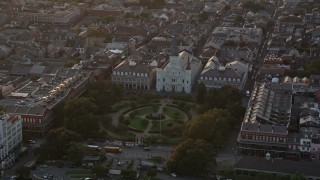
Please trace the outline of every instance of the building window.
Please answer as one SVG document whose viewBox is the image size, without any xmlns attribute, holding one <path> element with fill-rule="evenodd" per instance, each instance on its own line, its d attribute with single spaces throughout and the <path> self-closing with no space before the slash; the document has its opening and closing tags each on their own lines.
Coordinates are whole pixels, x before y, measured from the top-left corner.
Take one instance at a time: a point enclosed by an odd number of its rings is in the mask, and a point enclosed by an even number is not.
<svg viewBox="0 0 320 180">
<path fill-rule="evenodd" d="M 165 78 L 163 78 L 163 82 L 165 82 Z"/>
</svg>

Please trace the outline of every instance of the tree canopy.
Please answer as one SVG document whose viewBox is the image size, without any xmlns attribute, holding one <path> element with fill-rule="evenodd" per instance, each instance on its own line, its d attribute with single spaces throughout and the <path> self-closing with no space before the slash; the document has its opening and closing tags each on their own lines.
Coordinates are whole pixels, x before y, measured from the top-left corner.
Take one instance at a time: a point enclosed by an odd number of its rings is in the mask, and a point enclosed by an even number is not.
<svg viewBox="0 0 320 180">
<path fill-rule="evenodd" d="M 200 85 L 199 83 L 196 89 L 196 94 L 197 92 L 196 97 L 196 98 L 199 103 L 203 103 L 206 95 L 207 94 L 207 90 L 204 84 L 204 83 L 201 82 Z"/>
<path fill-rule="evenodd" d="M 46 141 L 40 147 L 40 155 L 45 159 L 60 159 L 67 154 L 68 150 L 73 142 L 80 142 L 82 139 L 80 135 L 63 127 L 64 128 L 60 128 L 49 131 Z"/>
<path fill-rule="evenodd" d="M 235 121 L 235 118 L 231 116 L 230 112 L 226 110 L 218 109 L 212 109 L 194 119 L 189 123 L 187 125 L 184 132 L 184 139 L 188 139 L 190 138 L 197 139 L 201 139 L 211 144 L 216 146 L 221 145 L 224 141 L 227 134 L 230 129 Z"/>
<path fill-rule="evenodd" d="M 251 11 L 256 13 L 257 12 L 261 10 L 264 10 L 265 8 L 263 5 L 263 4 L 249 0 L 247 1 L 246 1 L 242 3 L 243 7 Z"/>
<path fill-rule="evenodd" d="M 82 162 L 83 157 L 85 149 L 84 145 L 82 143 L 78 143 L 74 142 L 75 143 L 71 143 L 69 148 L 67 152 L 68 155 L 68 159 L 74 163 L 76 165 L 80 165 Z"/>
<path fill-rule="evenodd" d="M 95 166 L 91 169 L 92 173 L 93 174 L 97 177 L 105 177 L 108 173 L 107 169 L 104 167 L 100 165 L 97 165 Z"/>
<path fill-rule="evenodd" d="M 22 179 L 20 180 L 24 179 L 22 180 L 33 179 L 31 178 L 30 177 L 30 168 L 25 166 L 21 166 L 23 167 L 20 167 L 16 169 L 17 179 Z"/>
<path fill-rule="evenodd" d="M 100 113 L 104 113 L 109 110 L 111 109 L 111 107 L 115 101 L 116 102 L 119 98 L 121 98 L 123 90 L 122 86 L 115 84 L 110 81 L 106 80 L 102 80 L 104 81 L 99 81 L 91 85 L 87 94 L 87 97 L 91 98 L 94 104 L 97 105 L 97 112 Z"/>
<path fill-rule="evenodd" d="M 162 8 L 165 4 L 165 0 L 139 0 L 139 4 L 142 6 L 147 6 L 149 8 L 153 8 L 157 9 Z"/>
<path fill-rule="evenodd" d="M 204 106 L 205 106 L 204 110 L 212 109 L 213 108 L 226 109 L 230 111 L 232 116 L 237 117 L 239 117 L 238 118 L 243 116 L 245 112 L 245 108 L 243 108 L 241 104 L 242 102 L 242 94 L 240 90 L 231 86 L 223 86 L 222 88 L 218 89 L 214 89 L 209 92 L 205 99 Z"/>
<path fill-rule="evenodd" d="M 95 134 L 99 128 L 98 123 L 98 118 L 96 114 L 98 110 L 98 107 L 93 103 L 91 99 L 83 97 L 79 98 L 76 98 L 66 102 L 64 108 L 65 115 L 64 122 L 65 127 L 68 129 L 78 133 L 84 137 L 87 137 Z"/>
<path fill-rule="evenodd" d="M 207 12 L 205 11 L 201 11 L 203 12 L 199 13 L 199 20 L 200 22 L 204 22 L 204 21 L 208 20 L 209 16 Z"/>
<path fill-rule="evenodd" d="M 203 140 L 188 139 L 178 145 L 174 150 L 170 159 L 168 162 L 167 166 L 170 172 L 172 172 L 176 173 L 180 175 L 189 175 L 194 176 L 201 175 L 205 175 L 207 174 L 209 169 L 213 169 L 211 168 L 215 165 L 215 161 L 214 158 L 210 155 L 212 155 L 212 145 Z"/>
</svg>

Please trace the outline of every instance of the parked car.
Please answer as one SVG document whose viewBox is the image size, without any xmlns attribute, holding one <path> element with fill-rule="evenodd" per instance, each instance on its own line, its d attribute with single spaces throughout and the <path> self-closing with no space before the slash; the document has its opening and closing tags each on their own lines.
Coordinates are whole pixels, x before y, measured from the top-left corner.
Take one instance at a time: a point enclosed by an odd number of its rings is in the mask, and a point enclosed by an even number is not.
<svg viewBox="0 0 320 180">
<path fill-rule="evenodd" d="M 40 165 L 41 168 L 45 168 L 49 167 L 45 164 Z"/>
<path fill-rule="evenodd" d="M 173 177 L 177 177 L 178 176 L 174 173 L 169 174 Z"/>
<path fill-rule="evenodd" d="M 151 148 L 147 147 L 142 148 L 146 151 L 150 151 L 150 149 Z"/>
<path fill-rule="evenodd" d="M 28 143 L 31 144 L 35 144 L 37 142 L 34 140 L 28 140 Z"/>
</svg>

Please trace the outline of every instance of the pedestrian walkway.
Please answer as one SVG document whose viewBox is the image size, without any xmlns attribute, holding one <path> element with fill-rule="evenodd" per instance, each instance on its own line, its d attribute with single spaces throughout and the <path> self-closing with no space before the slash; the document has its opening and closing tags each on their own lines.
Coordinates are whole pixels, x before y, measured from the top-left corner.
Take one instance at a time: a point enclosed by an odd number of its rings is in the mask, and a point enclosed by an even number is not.
<svg viewBox="0 0 320 180">
<path fill-rule="evenodd" d="M 117 126 L 119 125 L 119 119 L 122 114 L 126 111 L 130 109 L 130 107 L 122 109 L 119 111 L 114 113 L 108 114 L 111 116 L 112 120 L 112 125 L 116 127 Z M 163 113 L 163 109 L 167 106 L 165 105 L 172 104 L 172 100 L 168 98 L 164 98 L 166 99 L 161 99 L 160 104 L 160 106 L 157 113 L 159 114 L 159 115 Z M 143 133 L 136 132 L 132 132 L 138 137 L 145 137 L 149 135 L 150 135 L 149 132 L 150 131 L 152 127 L 152 123 L 149 123 L 148 125 L 143 132 Z M 104 128 L 100 122 L 99 124 L 101 128 L 99 129 L 105 131 L 109 134 L 114 137 L 120 137 L 120 136 L 113 133 Z M 197 113 L 192 110 L 190 110 L 190 111 L 192 118 L 196 117 Z"/>
</svg>

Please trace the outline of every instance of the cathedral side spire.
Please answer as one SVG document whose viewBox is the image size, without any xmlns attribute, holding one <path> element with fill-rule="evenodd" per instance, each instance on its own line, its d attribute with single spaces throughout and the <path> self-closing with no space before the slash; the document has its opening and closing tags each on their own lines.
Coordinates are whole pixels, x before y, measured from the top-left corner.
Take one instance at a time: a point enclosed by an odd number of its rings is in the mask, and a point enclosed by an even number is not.
<svg viewBox="0 0 320 180">
<path fill-rule="evenodd" d="M 188 57 L 187 67 L 186 65 L 186 70 L 191 70 L 190 58 L 190 54 Z"/>
</svg>

